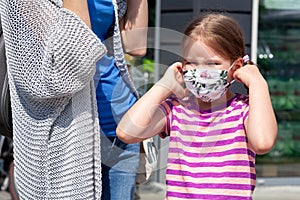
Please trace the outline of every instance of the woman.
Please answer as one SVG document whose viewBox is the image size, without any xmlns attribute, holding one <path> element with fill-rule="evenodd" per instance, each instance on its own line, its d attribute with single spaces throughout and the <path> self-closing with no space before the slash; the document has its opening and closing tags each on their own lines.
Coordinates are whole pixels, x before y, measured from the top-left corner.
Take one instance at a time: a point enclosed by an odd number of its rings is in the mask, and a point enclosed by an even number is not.
<svg viewBox="0 0 300 200">
<path fill-rule="evenodd" d="M 15 172 L 16 184 L 20 199 L 101 199 L 101 192 L 100 139 L 93 76 L 95 72 L 95 64 L 103 55 L 106 51 L 105 46 L 90 29 L 90 23 L 88 9 L 86 0 L 26 0 L 2 0 L 0 10 L 7 55 L 8 71 L 12 108 Z"/>
</svg>

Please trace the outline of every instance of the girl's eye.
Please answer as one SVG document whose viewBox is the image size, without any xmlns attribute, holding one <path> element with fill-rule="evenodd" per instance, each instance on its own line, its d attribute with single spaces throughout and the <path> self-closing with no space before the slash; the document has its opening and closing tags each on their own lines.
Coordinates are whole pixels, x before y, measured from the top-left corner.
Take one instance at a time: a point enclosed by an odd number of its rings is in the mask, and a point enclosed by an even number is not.
<svg viewBox="0 0 300 200">
<path fill-rule="evenodd" d="M 186 67 L 191 68 L 198 68 L 209 69 L 219 67 L 217 66 L 221 64 L 222 63 L 211 61 L 209 61 L 201 63 L 197 62 L 187 61 L 185 64 Z"/>
<path fill-rule="evenodd" d="M 212 66 L 213 65 L 214 66 L 220 64 L 216 62 L 209 62 L 206 64 Z"/>
<path fill-rule="evenodd" d="M 194 62 L 186 62 L 185 66 L 186 65 L 196 67 L 198 65 Z"/>
</svg>

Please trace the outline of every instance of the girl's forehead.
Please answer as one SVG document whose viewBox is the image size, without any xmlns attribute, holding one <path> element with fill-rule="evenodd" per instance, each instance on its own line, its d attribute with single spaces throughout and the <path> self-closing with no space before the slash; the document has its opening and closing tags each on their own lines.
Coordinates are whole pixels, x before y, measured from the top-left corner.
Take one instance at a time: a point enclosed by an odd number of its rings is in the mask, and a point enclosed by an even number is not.
<svg viewBox="0 0 300 200">
<path fill-rule="evenodd" d="M 198 58 L 196 59 L 213 59 L 211 60 L 218 59 L 222 59 L 222 57 L 211 47 L 207 45 L 199 40 L 190 40 L 187 42 L 185 42 L 183 53 L 184 59 L 188 59 L 187 60 Z"/>
</svg>

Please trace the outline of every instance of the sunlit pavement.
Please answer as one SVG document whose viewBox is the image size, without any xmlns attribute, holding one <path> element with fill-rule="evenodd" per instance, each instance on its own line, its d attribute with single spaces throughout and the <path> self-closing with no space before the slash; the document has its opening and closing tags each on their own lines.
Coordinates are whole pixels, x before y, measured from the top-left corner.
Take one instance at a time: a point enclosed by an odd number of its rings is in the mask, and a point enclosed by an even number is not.
<svg viewBox="0 0 300 200">
<path fill-rule="evenodd" d="M 253 197 L 254 200 L 299 200 L 300 198 L 300 186 L 258 186 L 255 191 Z"/>
<path fill-rule="evenodd" d="M 9 193 L 4 191 L 0 191 L 0 200 L 11 200 L 11 197 Z"/>
<path fill-rule="evenodd" d="M 268 178 L 264 179 L 257 179 L 257 185 L 255 191 L 253 195 L 253 200 L 300 200 L 300 178 Z M 165 195 L 165 185 L 158 183 L 154 183 L 150 183 L 145 185 L 140 186 L 139 192 L 140 200 L 163 200 Z"/>
<path fill-rule="evenodd" d="M 253 200 L 300 200 L 300 186 L 257 186 L 255 190 L 253 197 Z M 149 190 L 141 188 L 140 196 L 140 200 L 164 200 L 165 191 L 164 193 L 164 191 L 157 188 Z"/>
<path fill-rule="evenodd" d="M 300 178 L 289 178 L 285 179 L 275 178 L 271 178 L 267 179 L 258 179 L 256 188 L 253 196 L 253 200 L 300 200 Z M 160 183 L 151 182 L 147 184 L 141 185 L 138 192 L 139 196 L 136 200 L 164 200 L 165 192 L 165 185 Z M 9 193 L 1 190 L 0 195 L 0 200 L 11 200 Z"/>
</svg>

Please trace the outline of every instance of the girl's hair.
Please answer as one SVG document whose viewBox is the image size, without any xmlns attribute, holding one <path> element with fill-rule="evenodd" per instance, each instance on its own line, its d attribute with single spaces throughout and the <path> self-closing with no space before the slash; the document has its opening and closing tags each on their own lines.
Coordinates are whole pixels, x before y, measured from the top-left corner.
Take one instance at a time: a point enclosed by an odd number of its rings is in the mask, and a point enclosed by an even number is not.
<svg viewBox="0 0 300 200">
<path fill-rule="evenodd" d="M 192 41 L 199 40 L 208 46 L 214 49 L 219 55 L 232 61 L 236 60 L 237 58 L 245 56 L 246 54 L 244 39 L 243 34 L 241 28 L 237 22 L 233 19 L 223 14 L 217 13 L 210 13 L 201 16 L 190 23 L 187 27 L 184 33 L 183 44 L 183 50 L 184 52 L 188 41 L 192 39 Z"/>
</svg>

